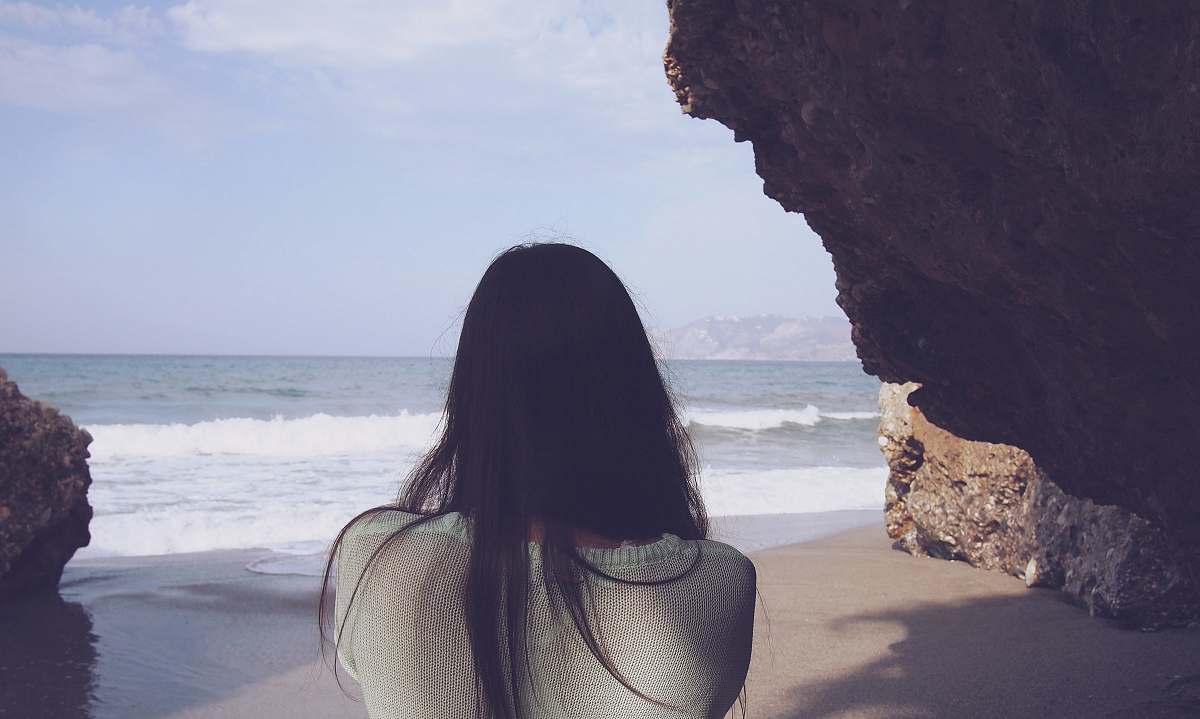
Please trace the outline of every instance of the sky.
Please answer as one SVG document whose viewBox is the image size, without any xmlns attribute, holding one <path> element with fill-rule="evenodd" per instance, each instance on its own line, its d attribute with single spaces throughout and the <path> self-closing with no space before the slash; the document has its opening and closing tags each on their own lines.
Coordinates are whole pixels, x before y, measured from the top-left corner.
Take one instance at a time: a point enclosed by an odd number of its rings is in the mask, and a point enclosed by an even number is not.
<svg viewBox="0 0 1200 719">
<path fill-rule="evenodd" d="M 661 58 L 668 30 L 665 2 L 653 0 L 288 0 L 191 0 L 143 5 L 0 2 L 0 352 L 424 355 L 452 354 L 458 319 L 487 263 L 502 249 L 529 239 L 568 239 L 597 253 L 627 282 L 651 327 L 668 329 L 710 315 L 838 316 L 830 259 L 804 221 L 764 196 L 749 143 L 734 143 L 728 128 L 682 115 L 664 78 Z"/>
</svg>

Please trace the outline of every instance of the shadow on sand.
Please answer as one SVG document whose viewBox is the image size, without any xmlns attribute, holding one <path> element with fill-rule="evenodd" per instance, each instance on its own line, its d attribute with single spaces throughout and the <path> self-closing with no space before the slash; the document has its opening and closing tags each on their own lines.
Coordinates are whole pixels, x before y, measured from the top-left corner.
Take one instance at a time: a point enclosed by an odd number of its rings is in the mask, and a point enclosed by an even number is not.
<svg viewBox="0 0 1200 719">
<path fill-rule="evenodd" d="M 865 717 L 1106 717 L 1112 719 L 1151 719 L 1200 716 L 1200 631 L 1183 629 L 1149 633 L 1122 629 L 1068 605 L 1053 592 L 1037 591 L 1025 596 L 992 597 L 951 604 L 935 604 L 837 618 L 828 625 L 836 635 L 902 630 L 904 637 L 852 672 L 840 674 L 835 680 L 794 683 L 779 719 Z"/>
</svg>

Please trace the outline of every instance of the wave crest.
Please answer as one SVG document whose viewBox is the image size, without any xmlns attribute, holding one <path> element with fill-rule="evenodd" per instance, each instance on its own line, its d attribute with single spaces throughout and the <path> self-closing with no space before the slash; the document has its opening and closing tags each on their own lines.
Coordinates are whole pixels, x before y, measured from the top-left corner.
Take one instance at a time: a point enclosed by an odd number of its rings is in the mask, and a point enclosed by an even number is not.
<svg viewBox="0 0 1200 719">
<path fill-rule="evenodd" d="M 168 457 L 210 455 L 249 455 L 283 457 L 303 457 L 363 453 L 423 447 L 431 443 L 441 418 L 440 414 L 410 414 L 405 411 L 396 415 L 334 416 L 321 413 L 302 418 L 277 417 L 267 420 L 244 418 L 217 419 L 190 424 L 125 424 L 95 425 L 87 427 L 94 439 L 91 449 L 93 458 L 101 460 L 122 457 Z"/>
<path fill-rule="evenodd" d="M 787 424 L 814 426 L 824 419 L 846 421 L 850 420 L 873 419 L 879 416 L 877 412 L 824 412 L 814 405 L 810 404 L 801 409 L 773 409 L 723 410 L 700 410 L 685 412 L 686 421 L 690 424 L 756 431 L 779 428 Z"/>
</svg>

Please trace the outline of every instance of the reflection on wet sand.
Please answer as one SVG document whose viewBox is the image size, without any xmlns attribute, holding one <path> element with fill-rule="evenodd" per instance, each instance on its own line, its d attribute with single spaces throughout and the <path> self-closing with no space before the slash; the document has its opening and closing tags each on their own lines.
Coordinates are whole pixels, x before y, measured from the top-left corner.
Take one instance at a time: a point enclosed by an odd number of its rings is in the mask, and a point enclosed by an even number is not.
<svg viewBox="0 0 1200 719">
<path fill-rule="evenodd" d="M 69 564 L 58 595 L 47 594 L 0 606 L 0 719 L 153 719 L 194 715 L 249 686 L 277 676 L 284 692 L 293 696 L 317 692 L 330 695 L 330 705 L 342 703 L 342 695 L 323 686 L 328 677 L 319 673 L 315 608 L 317 580 L 312 577 L 255 574 L 244 567 L 269 553 L 259 550 L 154 557 L 90 559 Z M 360 707 L 352 705 L 340 715 L 349 716 Z M 217 713 L 212 716 L 242 716 L 246 714 Z"/>
<path fill-rule="evenodd" d="M 46 717 L 69 719 L 90 717 L 95 694 L 96 637 L 90 615 L 82 605 L 51 594 L 7 602 L 0 613 L 0 716 L 27 719 Z"/>
</svg>

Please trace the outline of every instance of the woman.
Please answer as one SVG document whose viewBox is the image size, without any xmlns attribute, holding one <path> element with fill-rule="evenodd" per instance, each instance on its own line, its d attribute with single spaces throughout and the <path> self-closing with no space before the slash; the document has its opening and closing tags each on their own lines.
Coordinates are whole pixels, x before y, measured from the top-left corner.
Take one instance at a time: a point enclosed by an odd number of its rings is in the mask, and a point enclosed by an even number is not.
<svg viewBox="0 0 1200 719">
<path fill-rule="evenodd" d="M 326 588 L 336 559 L 336 602 L 321 633 L 332 631 L 337 657 L 361 686 L 371 718 L 482 717 L 501 719 L 580 717 L 723 717 L 741 693 L 750 657 L 756 574 L 751 562 L 732 547 L 707 539 L 707 517 L 697 489 L 694 451 L 661 376 L 635 305 L 618 277 L 592 253 L 566 243 L 519 245 L 496 257 L 482 278 L 466 310 L 448 392 L 441 436 L 413 471 L 397 504 L 364 512 L 339 533 L 325 573 Z"/>
</svg>

